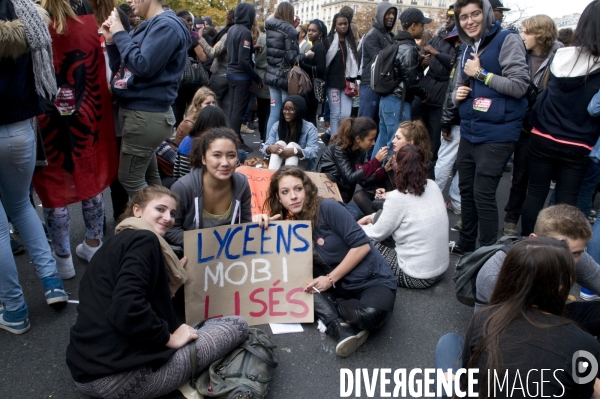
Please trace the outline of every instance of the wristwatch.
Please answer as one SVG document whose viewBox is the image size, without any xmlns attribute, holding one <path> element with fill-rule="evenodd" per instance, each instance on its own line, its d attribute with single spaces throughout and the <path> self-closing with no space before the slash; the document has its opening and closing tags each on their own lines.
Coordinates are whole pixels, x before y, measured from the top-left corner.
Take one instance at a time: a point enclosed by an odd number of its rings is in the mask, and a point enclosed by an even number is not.
<svg viewBox="0 0 600 399">
<path fill-rule="evenodd" d="M 297 155 L 298 153 L 298 149 L 294 147 L 293 149 L 294 151 L 294 155 Z"/>
<path fill-rule="evenodd" d="M 484 83 L 487 77 L 488 73 L 485 69 L 481 68 L 476 72 L 475 77 L 476 79 Z"/>
</svg>

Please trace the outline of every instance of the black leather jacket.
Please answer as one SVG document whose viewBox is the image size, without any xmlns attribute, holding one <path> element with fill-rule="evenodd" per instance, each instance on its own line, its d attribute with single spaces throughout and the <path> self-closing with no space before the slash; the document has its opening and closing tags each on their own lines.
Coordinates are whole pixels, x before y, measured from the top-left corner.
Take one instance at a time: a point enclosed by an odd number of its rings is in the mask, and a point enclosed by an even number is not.
<svg viewBox="0 0 600 399">
<path fill-rule="evenodd" d="M 290 69 L 296 62 L 299 52 L 298 39 L 298 33 L 292 25 L 285 21 L 274 18 L 270 18 L 265 22 L 266 36 L 267 58 L 267 68 L 264 80 L 266 85 L 275 87 L 284 90 L 288 91 L 288 73 Z"/>
<path fill-rule="evenodd" d="M 407 31 L 401 31 L 393 38 L 399 45 L 394 64 L 394 73 L 398 76 L 402 76 L 403 80 L 394 90 L 392 94 L 399 99 L 403 99 L 404 92 L 404 101 L 411 103 L 415 95 L 422 100 L 426 99 L 428 95 L 424 88 L 420 85 L 420 81 L 423 77 L 423 71 L 419 61 L 419 49 L 413 37 Z"/>
</svg>

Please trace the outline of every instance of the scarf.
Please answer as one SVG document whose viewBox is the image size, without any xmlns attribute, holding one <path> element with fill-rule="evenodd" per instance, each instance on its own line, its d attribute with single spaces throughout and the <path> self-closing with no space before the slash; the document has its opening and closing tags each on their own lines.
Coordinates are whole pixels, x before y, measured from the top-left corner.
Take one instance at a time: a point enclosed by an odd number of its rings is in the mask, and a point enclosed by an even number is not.
<svg viewBox="0 0 600 399">
<path fill-rule="evenodd" d="M 346 55 L 345 76 L 347 78 L 356 78 L 358 75 L 358 66 L 356 60 L 352 51 L 348 45 L 347 48 L 348 50 Z M 326 55 L 326 67 L 328 68 L 333 59 L 334 59 L 337 52 L 340 48 L 338 33 L 336 32 L 334 35 L 333 40 L 329 47 L 328 51 Z"/>
<path fill-rule="evenodd" d="M 39 14 L 33 1 L 29 0 L 11 0 L 16 14 L 23 25 L 28 44 L 30 48 L 35 79 L 36 90 L 38 94 L 45 98 L 50 98 L 55 95 L 57 91 L 57 87 L 53 61 L 51 36 L 45 23 L 41 15 Z"/>
<path fill-rule="evenodd" d="M 143 219 L 134 217 L 130 217 L 125 219 L 115 227 L 115 233 L 117 234 L 125 229 L 142 230 L 146 230 L 154 232 L 159 239 L 165 262 L 167 266 L 167 272 L 169 280 L 172 283 L 180 282 L 185 283 L 188 277 L 186 272 L 179 262 L 179 260 L 169 245 L 164 239 L 164 238 L 155 231 L 148 222 Z"/>
</svg>

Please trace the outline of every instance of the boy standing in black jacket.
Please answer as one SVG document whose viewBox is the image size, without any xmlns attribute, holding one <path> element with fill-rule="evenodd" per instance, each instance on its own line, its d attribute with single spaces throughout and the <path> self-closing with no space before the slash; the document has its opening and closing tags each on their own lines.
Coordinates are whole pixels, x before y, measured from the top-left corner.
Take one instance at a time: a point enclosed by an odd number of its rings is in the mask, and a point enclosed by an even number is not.
<svg viewBox="0 0 600 399">
<path fill-rule="evenodd" d="M 242 3 L 237 6 L 234 16 L 235 25 L 229 30 L 226 42 L 227 54 L 228 54 L 227 75 L 231 97 L 231 108 L 229 114 L 229 125 L 237 134 L 241 143 L 241 148 L 250 154 L 253 150 L 245 144 L 241 136 L 240 131 L 244 115 L 248 106 L 251 92 L 252 81 L 256 82 L 258 89 L 262 88 L 263 82 L 259 75 L 254 70 L 253 51 L 253 41 L 250 30 L 255 19 L 255 11 L 254 6 L 249 3 Z"/>
</svg>

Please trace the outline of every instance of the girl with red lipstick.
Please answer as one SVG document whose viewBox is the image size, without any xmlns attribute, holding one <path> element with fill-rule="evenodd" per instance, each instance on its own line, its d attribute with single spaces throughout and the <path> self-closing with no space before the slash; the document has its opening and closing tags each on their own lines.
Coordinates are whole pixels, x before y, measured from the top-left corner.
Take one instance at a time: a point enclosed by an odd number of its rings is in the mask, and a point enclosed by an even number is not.
<svg viewBox="0 0 600 399">
<path fill-rule="evenodd" d="M 190 357 L 193 352 L 197 358 L 198 372 L 240 344 L 247 337 L 248 327 L 244 318 L 235 316 L 209 320 L 201 327 L 178 323 L 172 303 L 174 294 L 188 278 L 184 268 L 187 258 L 179 260 L 162 236 L 173 224 L 177 208 L 178 196 L 165 187 L 152 185 L 143 189 L 132 198 L 116 230 L 116 235 L 108 239 L 94 256 L 80 283 L 78 317 L 70 333 L 70 343 L 67 349 L 66 360 L 76 385 L 83 393 L 96 398 L 127 398 L 148 399 L 167 395 L 191 377 Z M 190 351 L 189 343 L 193 343 L 194 351 Z"/>
<path fill-rule="evenodd" d="M 314 305 L 315 315 L 327 326 L 327 334 L 332 336 L 337 340 L 336 353 L 343 357 L 349 356 L 368 339 L 369 330 L 379 329 L 389 318 L 393 310 L 395 299 L 396 282 L 389 266 L 345 208 L 335 200 L 321 198 L 314 183 L 300 168 L 293 166 L 282 166 L 272 177 L 264 207 L 265 214 L 254 216 L 253 221 L 267 229 L 269 220 L 284 219 L 312 221 L 313 231 L 313 270 L 314 280 L 307 285 L 305 291 L 314 294 Z"/>
<path fill-rule="evenodd" d="M 173 228 L 167 232 L 165 237 L 169 243 L 178 246 L 183 246 L 183 231 L 192 230 L 229 224 L 251 222 L 251 191 L 246 176 L 235 171 L 238 161 L 238 149 L 239 143 L 235 134 L 231 129 L 223 127 L 210 129 L 194 140 L 191 153 L 191 172 L 175 182 L 171 188 L 180 197 L 179 206 Z"/>
</svg>

